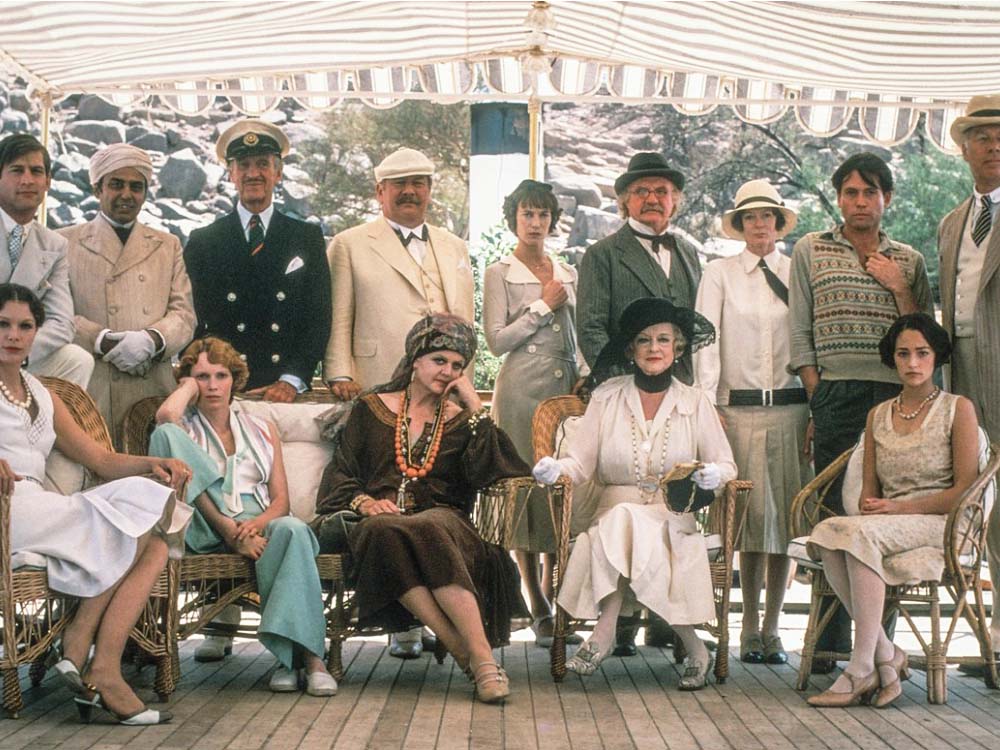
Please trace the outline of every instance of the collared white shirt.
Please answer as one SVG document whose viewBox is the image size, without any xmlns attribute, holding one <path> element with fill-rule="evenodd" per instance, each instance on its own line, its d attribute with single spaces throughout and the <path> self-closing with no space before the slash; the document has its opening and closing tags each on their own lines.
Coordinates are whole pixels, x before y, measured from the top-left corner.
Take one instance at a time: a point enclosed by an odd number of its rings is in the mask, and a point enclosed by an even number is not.
<svg viewBox="0 0 1000 750">
<path fill-rule="evenodd" d="M 1000 208 L 1000 187 L 987 194 L 991 202 L 990 210 L 991 214 L 991 232 L 997 221 L 998 211 Z M 973 201 L 972 210 L 970 213 L 970 227 L 974 226 L 982 210 L 982 200 L 983 194 L 973 189 Z"/>
<path fill-rule="evenodd" d="M 3 223 L 6 236 L 9 237 L 12 230 L 18 223 L 0 207 L 0 219 Z M 21 224 L 23 229 L 22 240 L 22 248 L 27 241 L 34 219 L 26 224 Z M 5 252 L 8 248 L 2 248 Z"/>
<path fill-rule="evenodd" d="M 770 390 L 801 387 L 799 379 L 787 372 L 790 356 L 789 308 L 772 291 L 758 265 L 761 258 L 745 249 L 739 255 L 713 261 L 706 265 L 698 291 L 695 309 L 713 323 L 717 332 L 717 342 L 700 350 L 694 355 L 696 385 L 706 391 L 713 403 L 728 404 L 729 390 Z M 765 264 L 788 286 L 792 261 L 777 251 L 773 251 L 764 258 Z"/>
<path fill-rule="evenodd" d="M 242 202 L 238 202 L 237 207 L 238 213 L 244 233 L 245 238 L 249 241 L 249 223 L 254 213 L 245 207 Z M 274 206 L 272 202 L 267 208 L 257 214 L 259 216 L 265 236 L 274 211 Z"/>
<path fill-rule="evenodd" d="M 665 276 L 669 279 L 670 275 L 671 261 L 671 254 L 668 248 L 661 247 L 654 253 L 652 249 L 652 241 L 637 237 L 638 241 L 650 255 L 653 259 L 663 270 Z M 664 232 L 658 233 L 648 226 L 638 221 L 630 216 L 627 221 L 634 230 L 643 234 L 661 236 L 667 234 L 666 229 Z"/>
<path fill-rule="evenodd" d="M 387 223 L 396 231 L 402 233 L 404 237 L 408 235 L 415 235 L 409 242 L 405 249 L 406 249 L 417 264 L 422 266 L 426 255 L 427 243 L 421 239 L 426 224 L 425 222 L 413 228 L 403 226 L 386 217 Z"/>
</svg>

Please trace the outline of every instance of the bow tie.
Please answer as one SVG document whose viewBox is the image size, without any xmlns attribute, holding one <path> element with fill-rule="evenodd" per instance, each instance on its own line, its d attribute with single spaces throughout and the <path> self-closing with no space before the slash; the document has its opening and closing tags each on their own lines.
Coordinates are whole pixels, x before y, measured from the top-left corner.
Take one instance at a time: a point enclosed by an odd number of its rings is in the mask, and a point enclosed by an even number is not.
<svg viewBox="0 0 1000 750">
<path fill-rule="evenodd" d="M 672 242 L 668 233 L 657 235 L 646 234 L 639 232 L 630 226 L 634 235 L 637 237 L 651 242 L 652 246 L 652 250 L 655 254 L 661 246 L 668 250 L 672 249 Z"/>
<path fill-rule="evenodd" d="M 421 233 L 409 232 L 405 234 L 399 229 L 394 229 L 394 231 L 404 247 L 408 247 L 410 241 L 416 238 L 426 242 L 428 239 L 428 231 L 425 223 L 421 228 Z"/>
</svg>

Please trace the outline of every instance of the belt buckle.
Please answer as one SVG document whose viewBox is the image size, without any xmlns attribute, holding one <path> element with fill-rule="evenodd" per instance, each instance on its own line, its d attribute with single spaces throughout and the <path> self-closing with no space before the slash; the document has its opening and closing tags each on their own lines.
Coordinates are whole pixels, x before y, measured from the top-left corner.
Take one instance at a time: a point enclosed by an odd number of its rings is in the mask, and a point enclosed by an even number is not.
<svg viewBox="0 0 1000 750">
<path fill-rule="evenodd" d="M 773 389 L 762 389 L 762 406 L 773 406 Z"/>
</svg>

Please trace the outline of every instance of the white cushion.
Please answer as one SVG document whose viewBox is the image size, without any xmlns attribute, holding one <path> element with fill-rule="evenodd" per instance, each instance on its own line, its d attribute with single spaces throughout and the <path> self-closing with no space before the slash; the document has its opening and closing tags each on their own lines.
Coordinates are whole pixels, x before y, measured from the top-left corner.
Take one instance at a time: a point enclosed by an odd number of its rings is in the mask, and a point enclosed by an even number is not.
<svg viewBox="0 0 1000 750">
<path fill-rule="evenodd" d="M 312 442 L 296 441 L 281 443 L 288 483 L 292 515 L 309 523 L 316 515 L 315 511 L 317 492 L 324 470 L 332 458 L 332 445 L 327 442 Z"/>
<path fill-rule="evenodd" d="M 862 491 L 863 481 L 864 446 L 865 446 L 864 433 L 863 431 L 849 459 L 845 470 L 841 496 L 845 512 L 849 516 L 860 515 L 860 496 Z"/>
<path fill-rule="evenodd" d="M 798 564 L 811 569 L 821 569 L 821 564 L 817 561 L 812 559 L 808 554 L 806 546 L 809 538 L 808 535 L 791 540 L 788 546 L 787 553 L 788 557 Z"/>
<path fill-rule="evenodd" d="M 332 409 L 329 404 L 309 403 L 298 403 L 292 404 L 257 401 L 234 401 L 234 409 L 243 411 L 254 416 L 268 420 L 276 425 L 282 443 L 295 441 L 304 442 L 320 442 L 320 425 L 315 419 Z"/>
</svg>

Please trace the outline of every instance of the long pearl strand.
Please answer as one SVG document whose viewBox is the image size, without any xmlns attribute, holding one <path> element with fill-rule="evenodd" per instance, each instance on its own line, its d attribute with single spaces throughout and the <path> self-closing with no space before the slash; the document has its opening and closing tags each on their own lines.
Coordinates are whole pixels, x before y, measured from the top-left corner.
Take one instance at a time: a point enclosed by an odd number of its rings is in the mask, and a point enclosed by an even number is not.
<svg viewBox="0 0 1000 750">
<path fill-rule="evenodd" d="M 0 380 L 0 394 L 10 403 L 14 406 L 28 411 L 33 403 L 33 397 L 31 391 L 24 380 L 23 375 L 19 375 L 20 379 L 26 393 L 26 397 L 24 401 L 16 400 L 13 395 L 3 380 Z"/>
<path fill-rule="evenodd" d="M 667 456 L 667 445 L 670 434 L 670 420 L 668 416 L 664 426 L 664 434 L 661 449 L 661 457 L 659 473 L 654 473 L 652 465 L 652 458 L 650 454 L 655 436 L 644 442 L 642 448 L 647 454 L 646 475 L 641 471 L 639 457 L 639 447 L 637 437 L 637 420 L 631 414 L 631 434 L 633 465 L 637 486 L 644 500 L 652 497 L 659 488 L 659 481 L 665 473 Z"/>
</svg>

